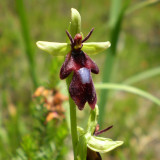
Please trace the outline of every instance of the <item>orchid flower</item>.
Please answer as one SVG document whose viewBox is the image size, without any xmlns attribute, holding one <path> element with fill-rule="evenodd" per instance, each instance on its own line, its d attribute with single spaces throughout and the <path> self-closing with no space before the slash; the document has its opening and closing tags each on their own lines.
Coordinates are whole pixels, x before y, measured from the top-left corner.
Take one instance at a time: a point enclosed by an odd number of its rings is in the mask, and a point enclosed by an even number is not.
<svg viewBox="0 0 160 160">
<path fill-rule="evenodd" d="M 80 16 L 77 10 L 72 8 L 72 23 L 76 22 L 75 23 L 76 27 L 70 29 L 71 31 L 72 29 L 71 34 L 67 31 L 66 32 L 68 37 L 71 43 L 46 42 L 42 41 L 38 41 L 37 44 L 38 47 L 43 50 L 46 51 L 55 56 L 58 55 L 66 56 L 65 60 L 61 68 L 60 73 L 60 78 L 63 79 L 67 78 L 73 71 L 73 75 L 69 88 L 69 92 L 71 97 L 81 111 L 84 107 L 85 103 L 88 102 L 91 108 L 94 109 L 96 104 L 97 100 L 96 92 L 94 87 L 91 75 L 91 72 L 98 75 L 99 71 L 98 66 L 95 64 L 87 54 L 95 54 L 100 52 L 110 47 L 110 43 L 109 41 L 105 42 L 92 42 L 84 43 L 91 35 L 93 31 L 93 29 L 91 30 L 87 36 L 83 39 L 82 40 L 82 35 L 83 35 L 80 31 L 80 25 L 77 21 L 80 22 L 81 20 Z M 72 37 L 74 29 L 75 28 L 79 30 L 78 34 L 75 30 L 74 40 Z"/>
</svg>

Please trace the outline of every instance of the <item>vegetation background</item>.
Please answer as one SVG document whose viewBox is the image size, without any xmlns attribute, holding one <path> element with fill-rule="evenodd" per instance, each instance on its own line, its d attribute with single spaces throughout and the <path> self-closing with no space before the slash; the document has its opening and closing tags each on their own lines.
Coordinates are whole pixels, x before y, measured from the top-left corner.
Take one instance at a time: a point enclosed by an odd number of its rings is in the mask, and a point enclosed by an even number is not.
<svg viewBox="0 0 160 160">
<path fill-rule="evenodd" d="M 59 70 L 63 61 L 64 57 L 54 57 L 39 50 L 36 46 L 36 41 L 41 40 L 55 42 L 53 41 L 66 42 L 66 36 L 65 31 L 68 27 L 70 19 L 70 9 L 75 8 L 80 12 L 82 19 L 82 31 L 85 36 L 93 26 L 95 29 L 92 36 L 89 41 L 113 41 L 116 49 L 113 63 L 106 69 L 106 55 L 113 51 L 108 50 L 98 55 L 91 56 L 100 68 L 100 74 L 93 77 L 95 83 L 106 82 L 104 77 L 108 76 L 111 83 L 125 83 L 146 91 L 155 96 L 160 98 L 160 30 L 160 4 L 155 3 L 160 1 L 135 0 L 130 2 L 130 4 L 123 7 L 129 0 L 116 0 L 110 1 L 104 0 L 98 1 L 94 0 L 90 1 L 79 0 L 79 1 L 68 0 L 64 1 L 60 0 L 34 0 L 30 1 L 26 0 L 7 0 L 3 1 L 1 0 L 0 5 L 0 160 L 8 160 L 12 159 L 17 160 L 34 159 L 38 160 L 55 159 L 55 160 L 66 159 L 72 155 L 72 149 L 70 136 L 67 120 L 58 121 L 54 120 L 44 125 L 47 110 L 41 105 L 37 105 L 32 97 L 35 90 L 39 86 L 44 86 L 47 88 L 57 88 L 65 94 L 64 85 L 59 79 Z M 123 140 L 125 144 L 113 151 L 102 155 L 106 160 L 110 159 L 117 160 L 126 160 L 130 159 L 135 160 L 156 160 L 160 159 L 160 154 L 159 150 L 160 146 L 160 109 L 158 105 L 148 100 L 133 94 L 125 92 L 111 92 L 103 97 L 101 92 L 97 89 L 98 101 L 101 107 L 101 99 L 105 99 L 103 106 L 104 110 L 100 111 L 102 119 L 100 128 L 104 128 L 112 125 L 115 127 L 102 135 L 115 140 Z M 89 107 L 85 107 L 84 112 L 78 112 L 78 122 L 81 126 L 85 125 L 88 117 Z M 65 102 L 66 116 L 67 117 L 68 106 Z M 108 74 L 108 68 L 110 69 L 112 75 Z M 135 77 L 137 74 L 141 76 Z"/>
</svg>

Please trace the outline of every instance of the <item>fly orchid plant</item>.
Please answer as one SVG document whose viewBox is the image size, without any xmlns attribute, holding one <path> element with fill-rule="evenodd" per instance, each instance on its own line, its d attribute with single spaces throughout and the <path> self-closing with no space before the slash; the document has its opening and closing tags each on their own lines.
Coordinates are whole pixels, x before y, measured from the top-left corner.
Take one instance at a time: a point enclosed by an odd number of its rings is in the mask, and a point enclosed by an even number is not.
<svg viewBox="0 0 160 160">
<path fill-rule="evenodd" d="M 90 42 L 86 43 L 86 42 L 93 32 L 93 28 L 84 39 L 81 30 L 81 17 L 78 11 L 72 8 L 71 11 L 71 20 L 69 28 L 69 31 L 65 31 L 71 43 L 46 42 L 42 41 L 37 41 L 37 46 L 41 49 L 48 52 L 54 56 L 59 55 L 66 56 L 65 60 L 61 68 L 60 73 L 60 79 L 66 79 L 67 84 L 69 93 L 70 113 L 70 118 L 72 139 L 74 155 L 74 160 L 86 160 L 95 159 L 100 160 L 101 158 L 99 153 L 103 153 L 108 152 L 119 146 L 124 143 L 121 141 L 112 141 L 111 139 L 100 137 L 98 137 L 99 134 L 104 132 L 111 128 L 112 126 L 105 129 L 101 131 L 98 131 L 98 122 L 97 122 L 99 111 L 97 104 L 97 98 L 96 93 L 92 79 L 91 72 L 98 75 L 99 71 L 98 66 L 91 59 L 87 54 L 96 54 L 110 47 L 110 41 L 104 42 Z M 86 102 L 91 106 L 91 110 L 88 122 L 87 129 L 82 128 L 77 126 L 76 115 L 76 104 L 79 110 L 83 110 Z"/>
</svg>

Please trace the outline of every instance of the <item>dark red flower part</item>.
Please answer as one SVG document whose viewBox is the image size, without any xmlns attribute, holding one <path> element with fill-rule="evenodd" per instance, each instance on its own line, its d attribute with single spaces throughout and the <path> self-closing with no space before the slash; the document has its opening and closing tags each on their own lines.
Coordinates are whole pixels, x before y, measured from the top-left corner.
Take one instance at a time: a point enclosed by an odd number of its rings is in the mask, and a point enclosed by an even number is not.
<svg viewBox="0 0 160 160">
<path fill-rule="evenodd" d="M 87 148 L 87 156 L 86 160 L 102 160 L 101 156 L 99 152 L 96 152 L 92 150 L 89 148 Z"/>
<path fill-rule="evenodd" d="M 86 102 L 88 102 L 91 108 L 94 109 L 96 104 L 97 100 L 96 92 L 94 87 L 91 75 L 91 72 L 95 74 L 98 74 L 99 72 L 98 66 L 92 61 L 88 55 L 81 50 L 81 49 L 83 46 L 83 42 L 85 42 L 90 36 L 93 31 L 93 28 L 88 35 L 82 41 L 82 37 L 81 34 L 76 34 L 74 38 L 74 40 L 71 36 L 66 30 L 66 32 L 71 42 L 71 50 L 67 55 L 65 61 L 62 66 L 60 72 L 60 78 L 63 79 L 64 79 L 69 76 L 72 71 L 73 71 L 73 75 L 71 83 L 69 87 L 69 92 L 71 97 L 80 110 L 82 110 L 83 109 Z"/>
<path fill-rule="evenodd" d="M 99 127 L 98 123 L 94 132 L 94 135 L 97 136 L 100 134 L 101 134 L 109 130 L 114 126 L 112 125 L 104 129 L 99 131 Z"/>
</svg>

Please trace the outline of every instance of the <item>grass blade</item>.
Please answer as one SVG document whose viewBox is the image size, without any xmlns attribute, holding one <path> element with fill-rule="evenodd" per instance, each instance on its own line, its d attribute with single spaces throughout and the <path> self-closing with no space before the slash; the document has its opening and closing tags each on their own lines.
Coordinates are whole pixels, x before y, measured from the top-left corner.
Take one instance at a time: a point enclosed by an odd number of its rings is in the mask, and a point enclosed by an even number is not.
<svg viewBox="0 0 160 160">
<path fill-rule="evenodd" d="M 127 8 L 130 2 L 130 0 L 126 0 L 119 14 L 118 13 L 116 20 L 117 21 L 113 20 L 115 24 L 114 23 L 111 29 L 111 46 L 109 50 L 109 53 L 107 53 L 104 65 L 104 70 L 102 71 L 103 73 L 102 78 L 102 82 L 104 83 L 108 83 L 110 81 L 114 64 L 115 58 L 116 58 L 117 48 L 118 40 L 121 29 L 121 27 L 124 15 Z M 99 113 L 100 111 L 99 122 L 100 126 L 102 126 L 102 122 L 104 118 L 103 114 L 105 111 L 105 107 L 107 102 L 108 92 L 107 90 L 102 90 L 101 92 L 99 106 L 100 108 Z M 114 7 L 117 8 L 119 6 L 118 3 L 113 2 L 112 1 L 113 5 L 118 5 Z M 112 18 L 115 19 L 114 17 L 116 17 L 111 14 L 112 17 L 111 18 L 110 23 L 112 22 Z"/>
<path fill-rule="evenodd" d="M 107 90 L 105 89 L 109 90 L 107 89 L 119 90 L 129 92 L 135 94 L 136 94 L 149 100 L 155 103 L 160 106 L 160 99 L 158 99 L 158 98 L 154 96 L 149 93 L 137 88 L 131 86 L 119 84 L 109 83 L 105 84 L 107 83 L 103 84 L 95 84 L 95 88 L 98 89 L 102 89 Z"/>
<path fill-rule="evenodd" d="M 38 85 L 38 84 L 35 73 L 35 65 L 34 56 L 34 52 L 31 41 L 28 25 L 27 21 L 26 12 L 24 7 L 23 0 L 17 0 L 15 1 L 16 5 L 16 8 L 18 13 L 20 24 L 21 29 L 24 42 L 26 52 L 25 50 L 25 53 L 28 60 L 29 65 L 29 69 L 30 75 L 35 89 Z"/>
<path fill-rule="evenodd" d="M 146 7 L 156 4 L 160 2 L 160 0 L 148 0 L 140 2 L 133 6 L 127 9 L 126 14 L 126 15 L 130 14 L 135 11 L 143 8 Z"/>
<path fill-rule="evenodd" d="M 138 74 L 127 79 L 122 83 L 127 84 L 131 84 L 136 83 L 140 81 L 144 80 L 148 78 L 151 78 L 160 74 L 160 67 L 156 67 L 156 68 L 151 69 Z"/>
</svg>

